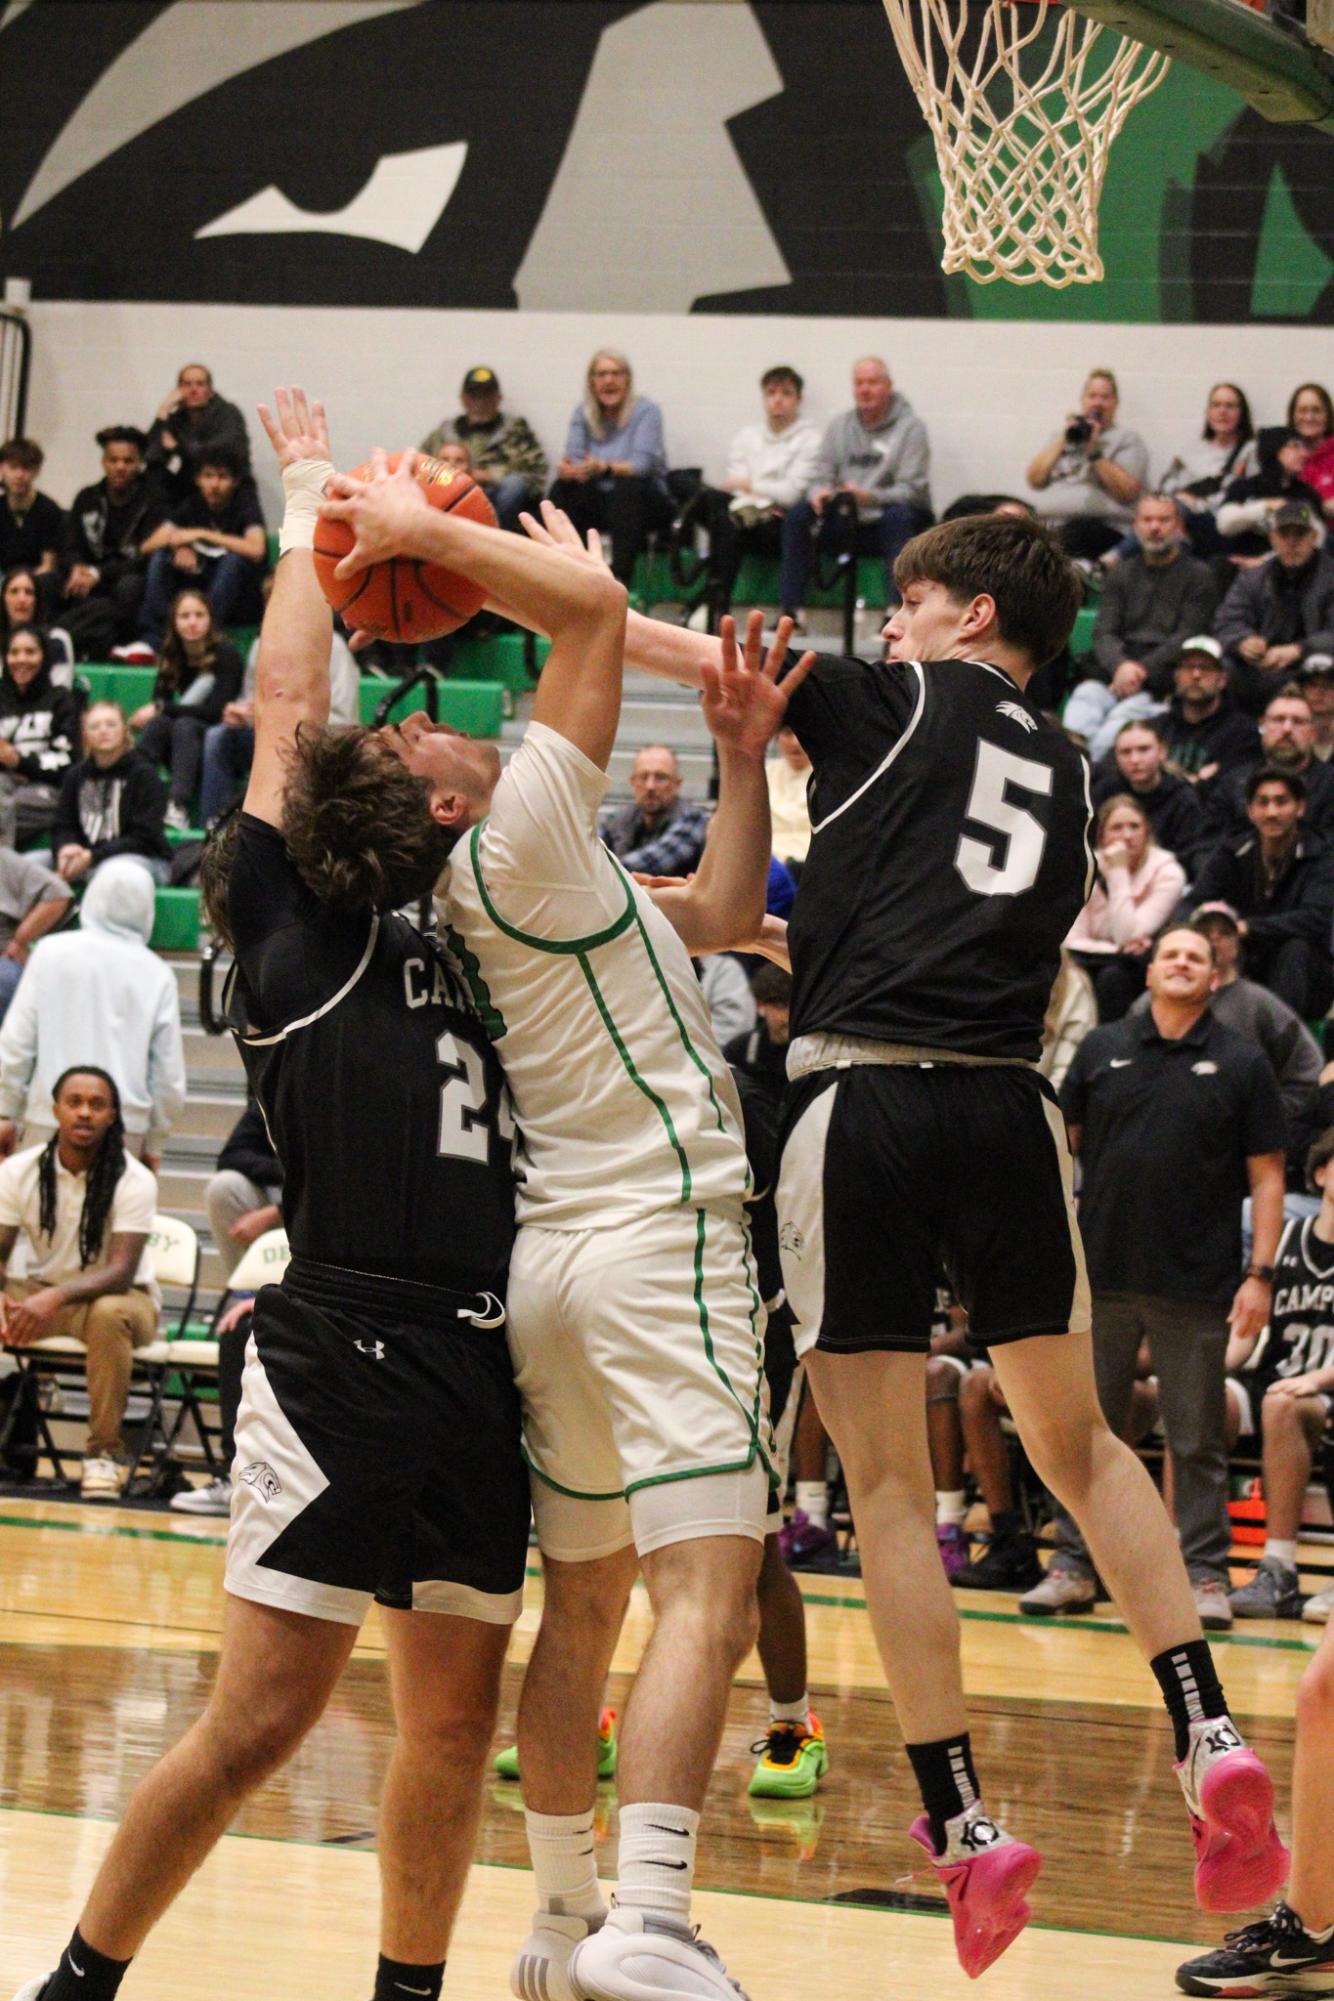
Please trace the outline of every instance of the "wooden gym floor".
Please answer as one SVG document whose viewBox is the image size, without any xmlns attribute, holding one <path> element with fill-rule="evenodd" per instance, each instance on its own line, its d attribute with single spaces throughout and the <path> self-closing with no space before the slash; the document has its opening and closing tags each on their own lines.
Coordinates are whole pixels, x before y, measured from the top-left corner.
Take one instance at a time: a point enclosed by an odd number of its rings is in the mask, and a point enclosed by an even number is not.
<svg viewBox="0 0 1334 2001">
<path fill-rule="evenodd" d="M 131 1787 L 198 1712 L 212 1677 L 220 1626 L 223 1524 L 134 1511 L 0 1499 L 0 2001 L 52 1964 Z M 1189 1835 L 1171 1766 L 1171 1738 L 1148 1673 L 1113 1616 L 1038 1623 L 1018 1619 L 1012 1598 L 961 1592 L 966 1679 L 988 1805 L 1046 1852 L 1031 1928 L 985 1978 L 992 2001 L 1169 1995 L 1176 1962 L 1225 1930 L 1193 1907 Z M 819 1991 L 850 2001 L 932 2001 L 966 1992 L 935 1883 L 905 1831 L 916 1807 L 858 1582 L 805 1576 L 813 1691 L 831 1746 L 831 1772 L 812 1802 L 749 1802 L 750 1747 L 767 1714 L 756 1660 L 738 1676 L 699 1847 L 699 1917 L 754 2001 L 804 2001 Z M 376 1940 L 375 1803 L 391 1734 L 378 1630 L 371 1620 L 329 1712 L 290 1767 L 252 1805 L 143 1952 L 124 1990 L 126 2001 L 368 2001 Z M 526 1928 L 531 1903 L 517 1787 L 493 1782 L 445 1993 L 469 2001 L 506 1995 L 509 1953 Z M 1319 1629 L 1252 1622 L 1221 1638 L 1217 1656 L 1232 1708 L 1275 1769 L 1285 1826 L 1294 1690 Z M 501 1740 L 506 1741 L 542 1598 L 536 1560 L 506 1676 Z M 612 1698 L 619 1706 L 646 1633 L 646 1607 L 638 1590 L 615 1663 Z M 609 1865 L 614 1858 L 614 1787 L 604 1787 L 600 1832 Z M 1304 1555 L 1327 1567 L 1334 1551 L 1311 1544 Z M 1329 1569 L 1306 1574 L 1307 1589 L 1324 1588 Z"/>
</svg>

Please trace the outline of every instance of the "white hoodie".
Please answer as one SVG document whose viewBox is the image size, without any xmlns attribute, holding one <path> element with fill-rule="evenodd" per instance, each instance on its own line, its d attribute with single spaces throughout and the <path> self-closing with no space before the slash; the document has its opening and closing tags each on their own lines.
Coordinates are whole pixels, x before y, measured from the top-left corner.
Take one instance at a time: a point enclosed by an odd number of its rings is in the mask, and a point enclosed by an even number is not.
<svg viewBox="0 0 1334 2001">
<path fill-rule="evenodd" d="M 81 1063 L 95 1064 L 117 1079 L 126 1132 L 156 1153 L 184 1104 L 186 1083 L 177 986 L 171 968 L 146 946 L 154 921 L 154 884 L 139 862 L 113 859 L 99 868 L 82 902 L 79 930 L 47 937 L 34 949 L 0 1030 L 0 1118 L 52 1124 L 52 1086 L 64 1070 Z"/>
</svg>

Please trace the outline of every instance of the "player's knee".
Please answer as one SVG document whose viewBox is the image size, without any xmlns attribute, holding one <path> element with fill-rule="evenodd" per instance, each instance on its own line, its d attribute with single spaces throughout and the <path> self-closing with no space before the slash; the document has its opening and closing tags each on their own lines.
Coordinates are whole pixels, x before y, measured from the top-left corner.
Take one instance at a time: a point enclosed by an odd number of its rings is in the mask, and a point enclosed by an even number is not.
<svg viewBox="0 0 1334 2001">
<path fill-rule="evenodd" d="M 210 1761 L 222 1786 L 238 1797 L 249 1793 L 290 1757 L 321 1712 L 304 1690 L 294 1686 L 265 1694 L 242 1708 L 214 1703 L 202 1721 Z"/>
<path fill-rule="evenodd" d="M 398 1720 L 398 1736 L 410 1752 L 415 1768 L 441 1771 L 480 1770 L 487 1760 L 498 1713 L 498 1700 L 476 1695 L 414 1711 Z"/>
<path fill-rule="evenodd" d="M 1290 1436 L 1304 1430 L 1304 1415 L 1300 1404 L 1294 1399 L 1285 1395 L 1266 1395 L 1261 1404 L 1261 1422 L 1262 1434 L 1265 1438 Z"/>
<path fill-rule="evenodd" d="M 945 1357 L 933 1356 L 928 1359 L 926 1378 L 926 1394 L 928 1403 L 943 1401 L 957 1402 L 960 1394 L 960 1373 Z"/>
</svg>

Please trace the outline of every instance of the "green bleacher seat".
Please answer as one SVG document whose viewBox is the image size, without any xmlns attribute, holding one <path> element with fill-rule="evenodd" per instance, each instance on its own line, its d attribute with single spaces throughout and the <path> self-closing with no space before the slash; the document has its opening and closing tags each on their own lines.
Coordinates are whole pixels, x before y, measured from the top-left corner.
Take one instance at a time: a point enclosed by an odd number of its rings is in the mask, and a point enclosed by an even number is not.
<svg viewBox="0 0 1334 2001">
<path fill-rule="evenodd" d="M 200 892 L 197 888 L 169 887 L 156 890 L 154 927 L 149 942 L 152 949 L 159 951 L 189 951 L 198 949 L 200 933 Z"/>
<path fill-rule="evenodd" d="M 174 848 L 191 841 L 201 840 L 205 838 L 206 830 L 201 827 L 189 827 L 178 829 L 167 826 L 164 830 L 166 839 L 169 845 Z"/>
<path fill-rule="evenodd" d="M 128 716 L 152 699 L 157 670 L 151 666 L 129 666 L 108 663 L 80 665 L 76 670 L 76 683 L 86 689 L 90 701 L 108 700 L 118 703 Z"/>
<path fill-rule="evenodd" d="M 252 646 L 259 633 L 260 628 L 258 624 L 240 626 L 227 627 L 227 635 L 239 653 L 244 664 L 247 660 Z"/>
<path fill-rule="evenodd" d="M 279 535 L 277 531 L 269 531 L 267 535 L 267 545 L 268 565 L 270 570 L 276 569 L 279 558 Z"/>
<path fill-rule="evenodd" d="M 498 681 L 443 680 L 438 687 L 437 712 L 441 720 L 475 737 L 499 737 L 501 730 L 505 705 L 505 689 Z M 394 684 L 392 680 L 378 676 L 363 676 L 360 685 L 360 716 L 363 723 L 372 723 L 377 706 Z M 398 721 L 408 714 L 425 707 L 424 692 L 419 686 L 402 698 L 390 712 L 390 721 Z"/>
<path fill-rule="evenodd" d="M 499 683 L 511 694 L 530 692 L 535 683 L 528 667 L 526 635 L 508 630 L 474 639 L 462 638 L 454 650 L 444 671 L 449 679 L 461 678 Z M 550 641 L 538 638 L 535 643 L 537 665 L 539 669 L 550 650 Z"/>
<path fill-rule="evenodd" d="M 1085 604 L 1078 613 L 1070 643 L 1071 652 L 1077 658 L 1091 649 L 1098 610 L 1098 604 Z"/>
<path fill-rule="evenodd" d="M 777 605 L 780 600 L 780 563 L 775 557 L 749 556 L 742 561 L 733 595 L 733 603 L 738 606 Z M 884 566 L 878 557 L 864 556 L 857 560 L 857 595 L 867 605 L 883 606 L 885 600 Z M 836 607 L 842 604 L 842 588 L 837 583 L 832 591 L 820 592 L 812 583 L 808 592 L 808 607 Z"/>
</svg>

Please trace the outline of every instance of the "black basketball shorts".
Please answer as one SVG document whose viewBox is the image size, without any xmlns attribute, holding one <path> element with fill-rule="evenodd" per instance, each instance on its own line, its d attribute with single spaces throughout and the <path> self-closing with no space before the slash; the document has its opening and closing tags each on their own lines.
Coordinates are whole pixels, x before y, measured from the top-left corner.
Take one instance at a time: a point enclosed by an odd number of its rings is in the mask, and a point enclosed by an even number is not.
<svg viewBox="0 0 1334 2001">
<path fill-rule="evenodd" d="M 498 1302 L 488 1295 L 463 1295 L 293 1259 L 281 1284 L 260 1290 L 247 1349 L 233 1468 L 234 1494 L 225 1583 L 233 1594 L 314 1617 L 360 1625 L 373 1598 L 385 1606 L 511 1624 L 521 1609 L 530 1517 L 529 1483 L 521 1452 L 520 1410 Z"/>
<path fill-rule="evenodd" d="M 1089 1329 L 1089 1290 L 1073 1204 L 1071 1161 L 1063 1121 L 1048 1083 L 1025 1065 L 900 1064 L 822 1069 L 795 1082 L 785 1108 L 776 1201 L 786 1295 L 795 1315 L 797 1352 L 928 1351 L 940 1268 L 967 1312 L 972 1341 L 991 1346 L 1034 1336 Z"/>
</svg>

